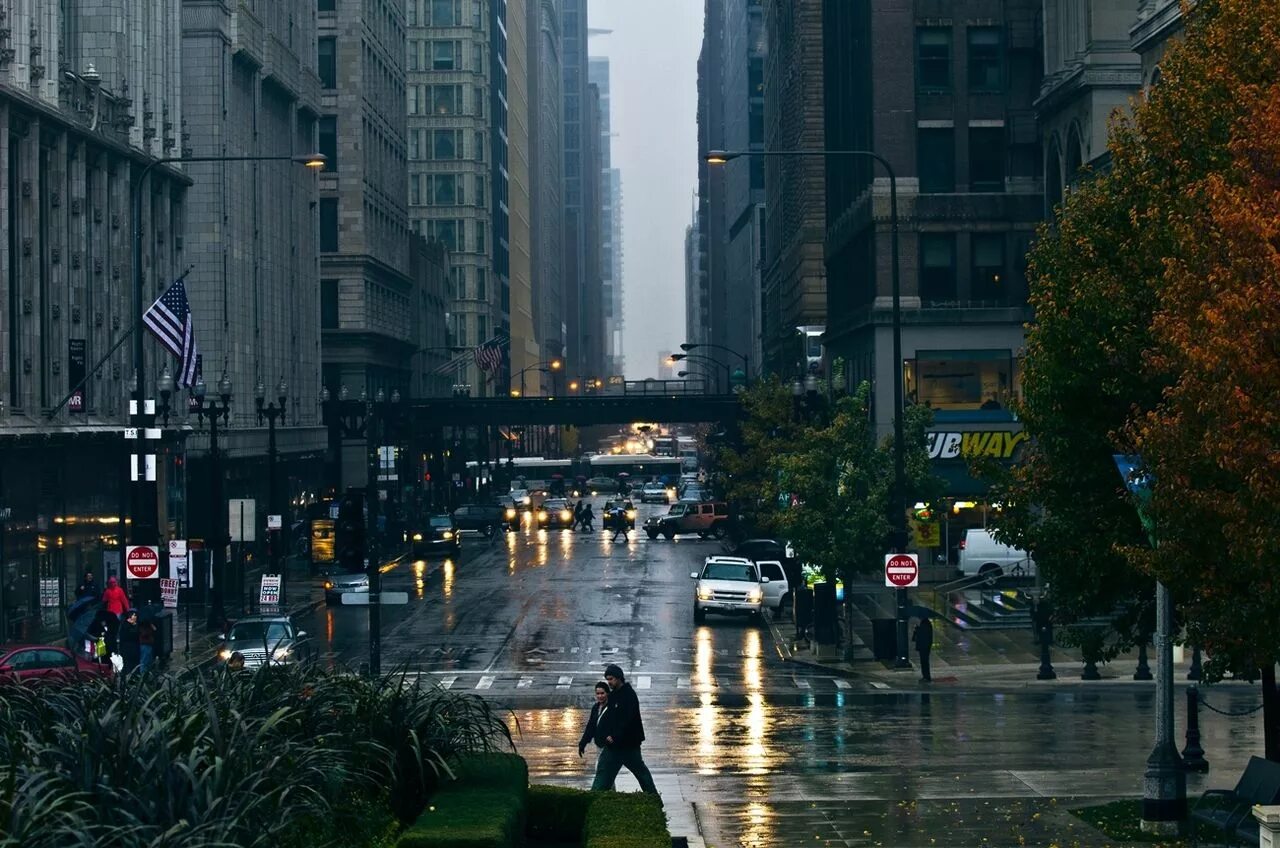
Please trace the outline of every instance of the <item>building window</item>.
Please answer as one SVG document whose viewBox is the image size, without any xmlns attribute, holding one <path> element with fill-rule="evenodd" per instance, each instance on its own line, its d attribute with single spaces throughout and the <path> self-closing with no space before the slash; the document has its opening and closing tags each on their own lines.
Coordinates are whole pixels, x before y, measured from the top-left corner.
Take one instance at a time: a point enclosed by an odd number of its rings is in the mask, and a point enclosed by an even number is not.
<svg viewBox="0 0 1280 848">
<path fill-rule="evenodd" d="M 955 236 L 950 233 L 921 233 L 920 238 L 920 269 L 919 290 L 921 301 L 925 306 L 956 302 Z"/>
<path fill-rule="evenodd" d="M 476 270 L 476 292 L 475 296 L 477 300 L 487 300 L 487 269 L 478 267 Z"/>
<path fill-rule="evenodd" d="M 970 92 L 1000 92 L 1003 87 L 1003 68 L 1002 37 L 1000 29 L 996 27 L 969 27 L 968 32 L 968 82 Z"/>
<path fill-rule="evenodd" d="M 1003 233 L 973 234 L 971 242 L 972 267 L 971 286 L 971 299 L 981 301 L 994 301 L 1002 304 L 1008 302 L 1007 289 L 1005 282 L 1005 237 Z"/>
<path fill-rule="evenodd" d="M 411 174 L 408 179 L 409 185 L 409 205 L 416 206 L 421 204 L 421 199 L 420 180 L 424 175 Z"/>
<path fill-rule="evenodd" d="M 1003 127 L 971 127 L 969 131 L 970 158 L 970 192 L 1005 192 L 1005 135 Z"/>
<path fill-rule="evenodd" d="M 465 268 L 462 266 L 451 266 L 448 277 L 448 294 L 451 299 L 456 299 L 460 296 L 459 292 L 465 292 Z"/>
<path fill-rule="evenodd" d="M 418 160 L 420 155 L 420 139 L 419 130 L 411 129 L 407 133 L 407 159 L 410 161 Z"/>
<path fill-rule="evenodd" d="M 457 346 L 464 347 L 468 347 L 466 317 L 464 314 L 454 313 L 455 325 L 455 337 Z"/>
<path fill-rule="evenodd" d="M 936 27 L 919 27 L 916 31 L 917 73 L 917 91 L 921 93 L 948 93 L 951 89 L 951 29 Z"/>
<path fill-rule="evenodd" d="M 485 222 L 481 221 L 475 221 L 475 248 L 477 253 L 481 254 L 485 254 L 487 250 L 487 230 Z"/>
<path fill-rule="evenodd" d="M 461 95 L 461 85 L 435 85 L 428 87 L 428 97 L 432 112 L 438 115 L 454 115 L 459 114 Z"/>
<path fill-rule="evenodd" d="M 457 158 L 456 131 L 448 129 L 437 129 L 432 132 L 432 146 L 426 158 L 431 159 L 452 159 Z"/>
<path fill-rule="evenodd" d="M 410 27 L 416 27 L 418 24 L 418 8 L 419 0 L 408 0 L 406 14 L 406 25 Z M 328 0 L 331 4 L 334 0 Z"/>
<path fill-rule="evenodd" d="M 318 38 L 318 74 L 323 88 L 329 90 L 336 89 L 336 38 L 330 37 Z"/>
<path fill-rule="evenodd" d="M 477 117 L 483 118 L 485 114 L 485 89 L 481 86 L 476 86 L 474 90 L 475 106 L 474 112 Z"/>
<path fill-rule="evenodd" d="M 485 206 L 485 197 L 486 181 L 484 176 L 480 175 L 475 175 L 475 191 L 474 200 L 476 206 L 481 207 Z"/>
<path fill-rule="evenodd" d="M 431 187 L 428 193 L 428 205 L 455 205 L 459 202 L 457 188 L 458 176 L 451 174 L 436 174 L 428 176 Z"/>
<path fill-rule="evenodd" d="M 332 12 L 336 11 L 336 0 L 318 0 L 317 5 L 317 12 Z"/>
<path fill-rule="evenodd" d="M 337 121 L 336 116 L 321 116 L 317 122 L 318 132 L 318 152 L 326 158 L 324 170 L 329 171 L 338 171 Z"/>
<path fill-rule="evenodd" d="M 953 128 L 926 128 L 918 130 L 917 154 L 918 158 L 919 189 L 921 193 L 949 193 L 955 191 L 955 149 Z"/>
<path fill-rule="evenodd" d="M 441 71 L 458 69 L 459 63 L 460 42 L 452 41 L 433 41 L 432 46 L 432 70 Z"/>
<path fill-rule="evenodd" d="M 339 280 L 323 279 L 321 283 L 321 325 L 323 329 L 335 329 L 339 327 Z"/>
<path fill-rule="evenodd" d="M 923 404 L 938 410 L 998 410 L 1007 408 L 1015 390 L 1013 380 L 1016 364 L 1009 350 L 939 350 L 917 352 L 917 358 L 904 363 L 904 389 L 911 402 Z"/>
<path fill-rule="evenodd" d="M 488 340 L 488 328 L 487 317 L 483 315 L 478 315 L 476 320 L 477 322 L 477 344 L 480 344 Z"/>
<path fill-rule="evenodd" d="M 321 198 L 319 207 L 320 225 L 320 251 L 325 252 L 336 252 L 338 248 L 338 198 Z"/>
<path fill-rule="evenodd" d="M 461 0 L 430 0 L 431 19 L 429 25 L 436 27 L 451 26 L 461 26 Z"/>
<path fill-rule="evenodd" d="M 484 53 L 483 48 L 480 44 L 475 44 L 472 50 L 473 68 L 473 72 L 477 74 L 482 74 L 484 70 Z"/>
<path fill-rule="evenodd" d="M 416 40 L 411 40 L 407 42 L 408 47 L 407 54 L 407 70 L 412 72 L 419 70 L 419 59 L 418 52 L 419 42 Z"/>
<path fill-rule="evenodd" d="M 475 144 L 476 148 L 474 157 L 477 162 L 484 162 L 486 157 L 485 154 L 485 137 L 483 132 L 477 131 L 475 134 Z"/>
<path fill-rule="evenodd" d="M 419 114 L 419 104 L 420 98 L 419 87 L 414 85 L 410 85 L 406 87 L 407 103 L 407 114 L 412 115 Z"/>
</svg>

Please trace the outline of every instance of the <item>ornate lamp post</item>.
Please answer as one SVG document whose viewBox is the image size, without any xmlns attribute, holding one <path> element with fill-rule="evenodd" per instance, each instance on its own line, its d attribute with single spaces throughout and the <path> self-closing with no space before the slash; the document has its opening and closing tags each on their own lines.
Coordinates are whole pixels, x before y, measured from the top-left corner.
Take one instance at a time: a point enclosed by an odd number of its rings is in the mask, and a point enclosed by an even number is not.
<svg viewBox="0 0 1280 848">
<path fill-rule="evenodd" d="M 190 392 L 195 402 L 195 410 L 200 421 L 208 419 L 210 426 L 211 494 L 214 525 L 211 541 L 213 548 L 212 585 L 209 589 L 210 595 L 209 626 L 216 629 L 222 626 L 226 620 L 224 596 L 225 559 L 229 533 L 226 524 L 228 518 L 227 507 L 223 491 L 223 478 L 222 459 L 218 443 L 218 420 L 229 421 L 232 393 L 232 382 L 224 372 L 217 385 L 220 402 L 206 398 L 207 388 L 203 378 L 199 377 Z"/>
<path fill-rule="evenodd" d="M 268 528 L 268 536 L 271 540 L 270 545 L 270 561 L 274 573 L 281 574 L 280 565 L 281 538 L 283 537 L 284 517 L 278 501 L 277 470 L 278 455 L 276 437 L 276 422 L 278 418 L 283 424 L 286 416 L 288 387 L 282 376 L 276 388 L 276 403 L 266 403 L 266 387 L 260 379 L 255 388 L 255 402 L 258 422 L 260 427 L 265 417 L 268 427 L 268 514 L 280 516 L 282 529 L 275 531 L 275 536 L 271 535 L 272 531 Z"/>
</svg>

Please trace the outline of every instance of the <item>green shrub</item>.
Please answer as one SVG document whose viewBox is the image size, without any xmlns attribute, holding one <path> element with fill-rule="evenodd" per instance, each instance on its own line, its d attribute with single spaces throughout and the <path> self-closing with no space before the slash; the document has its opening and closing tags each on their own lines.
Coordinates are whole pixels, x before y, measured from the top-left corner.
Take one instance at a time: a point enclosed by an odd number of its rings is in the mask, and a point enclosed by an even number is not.
<svg viewBox="0 0 1280 848">
<path fill-rule="evenodd" d="M 656 796 L 640 793 L 609 793 L 599 793 L 589 807 L 582 835 L 583 848 L 669 848 L 671 841 L 660 799 Z"/>
<path fill-rule="evenodd" d="M 593 801 L 603 796 L 599 793 L 568 787 L 534 784 L 529 789 L 525 832 L 528 837 L 547 842 L 558 842 L 575 843 L 581 839 L 588 811 Z"/>
<path fill-rule="evenodd" d="M 453 784 L 461 786 L 474 786 L 497 789 L 516 789 L 521 796 L 526 795 L 529 784 L 527 764 L 523 758 L 513 753 L 492 752 L 467 755 L 450 764 L 454 777 Z"/>
<path fill-rule="evenodd" d="M 419 818 L 400 838 L 398 848 L 510 848 L 521 843 L 523 806 L 521 798 L 509 790 L 494 790 L 460 786 L 437 793 Z"/>
</svg>

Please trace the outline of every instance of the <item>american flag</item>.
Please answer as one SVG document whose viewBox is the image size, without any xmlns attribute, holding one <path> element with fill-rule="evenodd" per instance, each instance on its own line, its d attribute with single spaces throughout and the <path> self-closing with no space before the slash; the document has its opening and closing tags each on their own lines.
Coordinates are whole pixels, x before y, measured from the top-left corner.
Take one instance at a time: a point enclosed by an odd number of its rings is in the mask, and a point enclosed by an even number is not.
<svg viewBox="0 0 1280 848">
<path fill-rule="evenodd" d="M 489 373 L 498 371 L 502 366 L 504 359 L 503 345 L 508 342 L 506 338 L 499 336 L 488 340 L 477 347 L 474 353 L 474 358 L 477 364 L 483 372 Z"/>
<path fill-rule="evenodd" d="M 180 368 L 177 382 L 184 387 L 189 387 L 194 384 L 197 374 L 198 351 L 195 340 L 193 323 L 183 279 L 179 278 L 150 306 L 143 316 L 143 323 L 156 337 L 163 346 L 180 360 Z"/>
</svg>

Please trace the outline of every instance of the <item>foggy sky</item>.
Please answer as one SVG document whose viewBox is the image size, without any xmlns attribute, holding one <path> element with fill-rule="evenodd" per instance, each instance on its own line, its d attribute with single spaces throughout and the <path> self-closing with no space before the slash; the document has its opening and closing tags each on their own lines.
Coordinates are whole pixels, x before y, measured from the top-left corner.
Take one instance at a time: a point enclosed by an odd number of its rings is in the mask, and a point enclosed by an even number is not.
<svg viewBox="0 0 1280 848">
<path fill-rule="evenodd" d="M 697 174 L 696 117 L 696 64 L 702 37 L 703 4 L 697 0 L 589 0 L 589 27 L 613 30 L 612 34 L 591 36 L 589 54 L 610 58 L 612 165 L 621 170 L 623 235 L 624 345 L 627 379 L 657 377 L 657 351 L 674 350 L 685 338 L 684 277 L 684 229 L 691 221 Z"/>
</svg>

